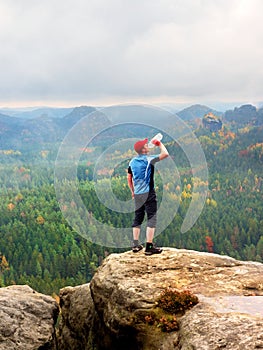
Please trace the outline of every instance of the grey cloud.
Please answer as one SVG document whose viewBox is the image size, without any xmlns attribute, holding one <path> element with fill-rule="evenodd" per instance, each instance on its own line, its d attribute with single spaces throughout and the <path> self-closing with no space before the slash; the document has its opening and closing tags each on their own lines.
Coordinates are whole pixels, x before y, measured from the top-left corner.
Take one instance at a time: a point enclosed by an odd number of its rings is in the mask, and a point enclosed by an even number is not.
<svg viewBox="0 0 263 350">
<path fill-rule="evenodd" d="M 219 99 L 224 98 L 252 97 L 262 99 L 260 95 L 263 81 L 261 65 L 263 54 L 261 47 L 263 36 L 263 28 L 260 15 L 263 11 L 263 3 L 259 0 L 232 1 L 222 0 L 183 0 L 137 1 L 105 0 L 78 1 L 64 0 L 38 2 L 26 0 L 21 3 L 14 0 L 8 2 L 0 0 L 0 61 L 1 65 L 0 102 L 20 100 L 39 100 L 46 101 L 88 99 L 117 96 L 125 100 L 133 96 L 180 96 L 204 98 L 211 96 Z"/>
</svg>

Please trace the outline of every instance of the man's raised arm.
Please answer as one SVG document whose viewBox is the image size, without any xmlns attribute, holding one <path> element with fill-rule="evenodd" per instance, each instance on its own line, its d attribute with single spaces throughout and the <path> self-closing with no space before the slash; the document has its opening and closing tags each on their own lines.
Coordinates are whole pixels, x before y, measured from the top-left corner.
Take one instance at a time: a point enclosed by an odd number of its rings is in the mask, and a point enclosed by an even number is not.
<svg viewBox="0 0 263 350">
<path fill-rule="evenodd" d="M 160 161 L 168 157 L 169 155 L 168 151 L 164 145 L 163 144 L 163 143 L 157 140 L 153 140 L 152 143 L 159 147 L 161 152 L 159 156 Z"/>
</svg>

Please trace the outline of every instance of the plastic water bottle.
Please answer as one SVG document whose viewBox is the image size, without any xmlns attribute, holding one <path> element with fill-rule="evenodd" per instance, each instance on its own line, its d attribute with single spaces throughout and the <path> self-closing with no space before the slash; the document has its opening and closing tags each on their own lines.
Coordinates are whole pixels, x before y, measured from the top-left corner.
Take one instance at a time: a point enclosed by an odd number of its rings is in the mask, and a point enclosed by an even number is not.
<svg viewBox="0 0 263 350">
<path fill-rule="evenodd" d="M 159 133 L 153 137 L 148 144 L 148 147 L 151 148 L 155 147 L 155 145 L 151 142 L 154 140 L 156 140 L 161 141 L 163 137 L 164 136 L 160 133 Z"/>
</svg>

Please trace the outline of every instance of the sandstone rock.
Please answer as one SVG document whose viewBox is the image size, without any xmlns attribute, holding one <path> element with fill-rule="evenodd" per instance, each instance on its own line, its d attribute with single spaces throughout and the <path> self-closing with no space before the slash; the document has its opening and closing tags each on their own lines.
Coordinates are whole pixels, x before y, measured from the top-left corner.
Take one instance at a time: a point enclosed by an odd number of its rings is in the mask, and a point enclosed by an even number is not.
<svg viewBox="0 0 263 350">
<path fill-rule="evenodd" d="M 180 350 L 205 349 L 210 350 L 218 349 L 243 350 L 263 349 L 263 315 L 260 317 L 254 317 L 246 313 L 232 312 L 226 311 L 221 313 L 217 311 L 217 305 L 215 304 L 211 307 L 205 303 L 199 303 L 192 311 L 187 313 L 181 320 L 180 325 Z M 261 301 L 261 308 L 262 306 L 262 299 Z"/>
<path fill-rule="evenodd" d="M 55 337 L 55 325 L 58 314 L 58 306 L 53 298 L 36 292 L 28 286 L 23 286 L 15 285 L 0 289 L 0 350 L 37 350 L 35 349 L 50 350 L 57 349 Z"/>
<path fill-rule="evenodd" d="M 59 349 L 71 350 L 78 349 L 92 349 L 92 341 L 93 343 L 92 333 L 95 314 L 94 305 L 91 296 L 89 283 L 80 286 L 63 288 L 60 293 L 61 320 L 59 326 L 59 334 L 58 339 Z"/>
<path fill-rule="evenodd" d="M 161 255 L 146 256 L 141 252 L 136 254 L 129 252 L 118 254 L 112 254 L 105 259 L 102 265 L 97 271 L 89 285 L 72 288 L 61 289 L 62 317 L 62 323 L 60 328 L 61 350 L 71 349 L 88 350 L 117 349 L 133 350 L 182 349 L 213 350 L 222 348 L 232 350 L 249 350 L 263 348 L 263 265 L 259 263 L 238 261 L 230 257 L 207 253 L 185 250 L 166 248 Z M 156 310 L 156 300 L 166 287 L 175 288 L 180 291 L 188 290 L 199 297 L 199 303 L 184 314 L 177 315 L 179 329 L 171 332 L 162 332 L 157 323 L 151 324 L 146 322 L 146 318 L 152 315 Z"/>
</svg>

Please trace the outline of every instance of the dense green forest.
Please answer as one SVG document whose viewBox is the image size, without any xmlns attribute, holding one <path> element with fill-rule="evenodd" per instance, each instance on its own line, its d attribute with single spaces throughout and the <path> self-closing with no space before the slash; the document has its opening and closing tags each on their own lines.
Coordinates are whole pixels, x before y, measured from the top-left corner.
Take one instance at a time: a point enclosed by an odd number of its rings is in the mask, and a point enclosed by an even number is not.
<svg viewBox="0 0 263 350">
<path fill-rule="evenodd" d="M 120 252 L 131 248 L 116 249 L 104 247 L 90 242 L 82 237 L 69 226 L 60 209 L 54 189 L 54 152 L 42 150 L 28 156 L 16 150 L 6 150 L 1 152 L 0 201 L 0 286 L 14 284 L 28 284 L 38 291 L 49 294 L 58 293 L 59 289 L 67 285 L 76 285 L 88 282 L 103 259 L 112 252 Z M 181 202 L 173 220 L 168 226 L 156 239 L 159 245 L 225 254 L 238 259 L 263 262 L 263 219 L 262 200 L 263 178 L 262 174 L 263 158 L 263 127 L 248 127 L 232 132 L 225 127 L 218 132 L 213 132 L 200 128 L 195 131 L 205 153 L 209 172 L 209 190 L 203 210 L 195 225 L 186 233 L 181 233 L 180 229 L 192 198 L 193 178 L 186 158 L 179 146 L 174 142 L 168 141 L 166 145 L 179 169 L 181 184 L 174 186 L 172 176 L 164 188 L 160 178 L 156 174 L 157 194 L 160 200 L 164 191 L 174 191 L 170 198 Z M 91 176 L 93 165 L 83 159 L 78 166 L 78 180 L 79 192 L 88 210 L 99 221 L 106 222 L 114 227 L 130 227 L 134 215 L 111 211 L 105 207 L 97 197 Z M 126 180 L 127 161 L 119 161 L 111 179 L 114 193 L 120 200 L 130 200 L 130 195 Z M 94 230 L 91 224 L 88 230 Z"/>
</svg>

